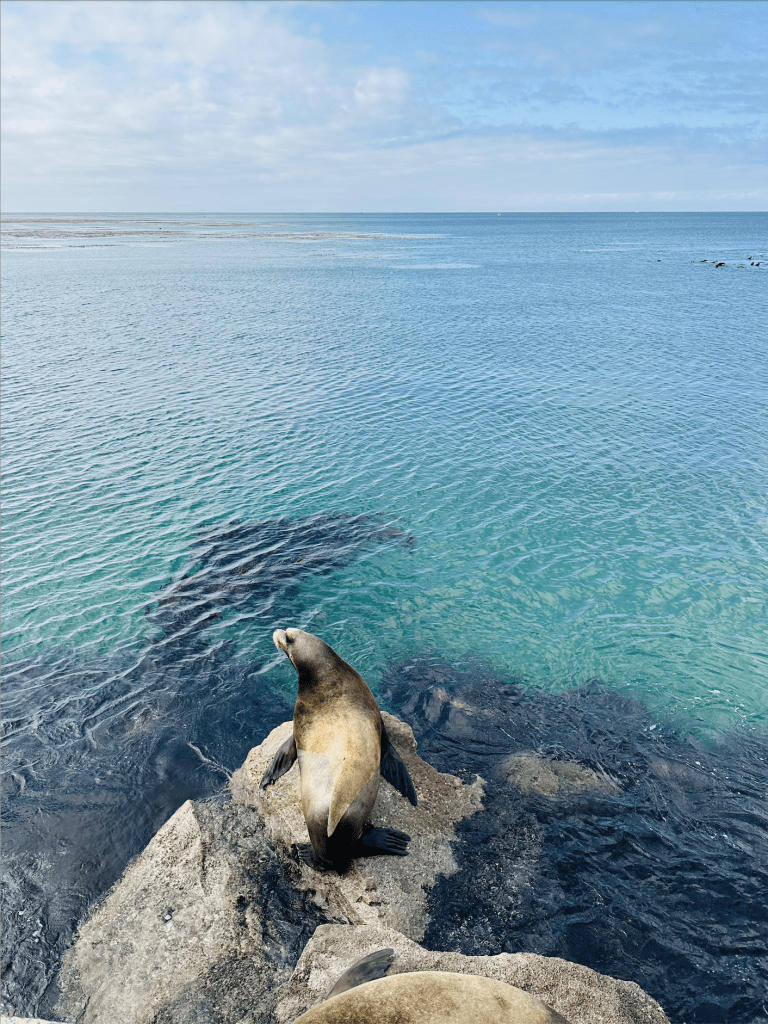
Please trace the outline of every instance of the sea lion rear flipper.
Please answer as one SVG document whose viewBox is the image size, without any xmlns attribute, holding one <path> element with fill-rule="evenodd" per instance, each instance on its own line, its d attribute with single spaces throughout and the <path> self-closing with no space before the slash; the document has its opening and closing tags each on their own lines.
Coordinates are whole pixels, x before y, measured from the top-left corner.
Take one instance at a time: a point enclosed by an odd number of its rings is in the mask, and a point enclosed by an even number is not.
<svg viewBox="0 0 768 1024">
<path fill-rule="evenodd" d="M 363 835 L 359 841 L 359 845 L 362 849 L 360 854 L 356 853 L 356 856 L 374 853 L 384 853 L 393 855 L 406 856 L 408 852 L 407 848 L 411 837 L 407 834 L 398 830 L 386 828 L 370 828 Z"/>
<path fill-rule="evenodd" d="M 395 957 L 394 949 L 389 948 L 375 951 L 355 963 L 345 972 L 341 976 L 326 995 L 324 999 L 329 999 L 334 996 L 365 983 L 385 976 Z"/>
<path fill-rule="evenodd" d="M 290 736 L 278 749 L 269 767 L 262 778 L 260 784 L 260 788 L 264 789 L 269 785 L 273 783 L 283 775 L 291 768 L 297 757 L 297 750 L 293 731 Z"/>
<path fill-rule="evenodd" d="M 380 774 L 386 780 L 415 806 L 417 805 L 417 797 L 415 789 L 407 768 L 402 758 L 392 744 L 382 722 Z"/>
</svg>

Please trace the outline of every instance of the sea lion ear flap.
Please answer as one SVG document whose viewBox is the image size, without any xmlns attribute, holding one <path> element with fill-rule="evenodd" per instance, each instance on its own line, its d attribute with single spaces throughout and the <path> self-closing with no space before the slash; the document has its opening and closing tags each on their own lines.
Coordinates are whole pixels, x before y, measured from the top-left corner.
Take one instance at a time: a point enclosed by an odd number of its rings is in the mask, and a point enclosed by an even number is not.
<svg viewBox="0 0 768 1024">
<path fill-rule="evenodd" d="M 375 951 L 353 964 L 337 981 L 324 998 L 329 999 L 334 996 L 365 983 L 385 976 L 395 958 L 394 949 L 388 948 Z"/>
<path fill-rule="evenodd" d="M 417 797 L 415 789 L 406 765 L 402 758 L 392 744 L 382 722 L 380 774 L 386 780 L 415 806 L 417 805 Z"/>
</svg>

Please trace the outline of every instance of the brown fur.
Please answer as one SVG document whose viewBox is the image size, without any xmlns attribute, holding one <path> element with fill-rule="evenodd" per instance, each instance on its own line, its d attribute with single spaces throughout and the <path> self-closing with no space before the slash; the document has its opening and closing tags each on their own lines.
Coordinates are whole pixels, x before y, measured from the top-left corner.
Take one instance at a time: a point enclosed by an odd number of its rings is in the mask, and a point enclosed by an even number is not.
<svg viewBox="0 0 768 1024">
<path fill-rule="evenodd" d="M 274 632 L 274 643 L 288 655 L 298 674 L 298 694 L 294 712 L 294 735 L 301 772 L 301 793 L 302 807 L 314 851 L 323 861 L 344 861 L 350 847 L 360 839 L 367 818 L 374 804 L 379 787 L 382 727 L 380 712 L 373 694 L 361 676 L 321 639 L 301 630 L 293 628 Z"/>
<path fill-rule="evenodd" d="M 297 1019 L 295 1024 L 419 1024 L 521 1024 L 569 1024 L 563 1018 L 534 995 L 495 979 L 447 972 L 425 971 L 399 974 L 371 981 L 331 998 L 308 1011 Z"/>
</svg>

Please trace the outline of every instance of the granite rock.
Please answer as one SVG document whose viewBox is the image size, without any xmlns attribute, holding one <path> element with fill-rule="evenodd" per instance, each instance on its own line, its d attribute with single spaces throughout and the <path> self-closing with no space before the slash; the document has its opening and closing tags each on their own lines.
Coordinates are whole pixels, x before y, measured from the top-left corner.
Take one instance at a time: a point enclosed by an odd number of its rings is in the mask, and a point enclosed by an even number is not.
<svg viewBox="0 0 768 1024">
<path fill-rule="evenodd" d="M 107 1024 L 258 1024 L 272 1020 L 273 989 L 290 975 L 299 953 L 324 915 L 292 886 L 267 839 L 258 811 L 229 803 L 222 806 L 187 801 L 160 830 L 80 930 L 74 945 L 65 954 L 60 979 L 62 997 L 56 1011 L 66 1021 Z"/>
<path fill-rule="evenodd" d="M 262 774 L 293 725 L 288 721 L 273 731 L 231 778 L 229 803 L 187 801 L 166 823 L 80 929 L 75 943 L 65 954 L 60 979 L 62 996 L 55 1012 L 65 1020 L 101 1024 L 258 1024 L 272 1020 L 277 988 L 287 980 L 303 948 L 318 924 L 331 920 L 351 924 L 383 924 L 419 939 L 428 923 L 427 892 L 439 875 L 457 871 L 450 847 L 455 822 L 481 808 L 482 779 L 468 785 L 434 770 L 419 758 L 410 727 L 385 714 L 388 732 L 407 764 L 420 798 L 416 808 L 383 781 L 372 816 L 373 824 L 394 826 L 413 835 L 408 857 L 373 857 L 354 862 L 344 874 L 316 870 L 292 857 L 292 844 L 309 840 L 300 806 L 297 766 L 265 792 L 258 788 Z"/>
<path fill-rule="evenodd" d="M 298 766 L 265 790 L 258 788 L 262 774 L 293 725 L 288 721 L 273 731 L 231 778 L 228 801 L 186 802 L 163 826 L 81 928 L 73 946 L 66 952 L 60 977 L 62 996 L 54 1014 L 63 1021 L 87 1024 L 288 1024 L 324 995 L 352 962 L 377 948 L 393 947 L 398 955 L 394 972 L 431 969 L 488 975 L 533 992 L 574 1024 L 669 1024 L 661 1009 L 635 984 L 604 977 L 583 966 L 525 953 L 473 957 L 450 952 L 431 952 L 419 945 L 429 922 L 429 894 L 437 879 L 458 871 L 452 848 L 457 823 L 481 810 L 485 785 L 479 777 L 470 784 L 438 772 L 419 758 L 410 727 L 384 713 L 387 732 L 409 768 L 419 799 L 417 808 L 383 781 L 371 818 L 374 825 L 399 828 L 412 836 L 407 857 L 375 856 L 354 861 L 345 873 L 318 870 L 294 856 L 293 845 L 309 840 L 299 802 Z"/>
</svg>

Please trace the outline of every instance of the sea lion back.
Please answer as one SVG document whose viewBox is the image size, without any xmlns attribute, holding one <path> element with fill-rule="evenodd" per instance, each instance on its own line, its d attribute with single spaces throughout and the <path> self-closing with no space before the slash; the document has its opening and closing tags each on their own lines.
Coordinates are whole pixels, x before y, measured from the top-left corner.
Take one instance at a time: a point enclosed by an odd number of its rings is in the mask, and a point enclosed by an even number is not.
<svg viewBox="0 0 768 1024">
<path fill-rule="evenodd" d="M 468 1024 L 569 1024 L 563 1018 L 534 995 L 495 979 L 480 976 L 431 971 L 398 974 L 370 981 L 331 997 L 298 1018 L 294 1024 L 348 1024 L 352 1021 L 367 1024 Z"/>
<path fill-rule="evenodd" d="M 294 725 L 301 773 L 302 806 L 306 819 L 322 819 L 329 838 L 360 793 L 366 791 L 355 816 L 362 816 L 361 827 L 371 810 L 377 794 L 380 780 L 379 768 L 381 741 L 380 729 L 370 715 L 362 715 L 342 706 L 331 710 L 325 715 L 315 716 L 300 728 Z"/>
</svg>

